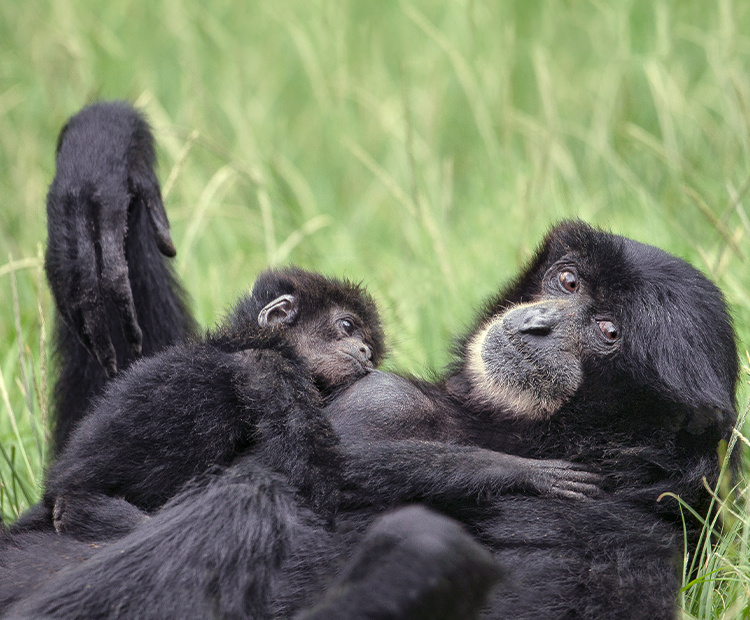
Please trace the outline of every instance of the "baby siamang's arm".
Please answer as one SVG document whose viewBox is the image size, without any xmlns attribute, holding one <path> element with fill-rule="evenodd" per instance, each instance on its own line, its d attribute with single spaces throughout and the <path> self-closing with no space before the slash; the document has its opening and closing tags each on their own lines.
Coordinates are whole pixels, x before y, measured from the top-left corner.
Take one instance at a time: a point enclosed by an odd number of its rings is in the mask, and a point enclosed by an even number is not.
<svg viewBox="0 0 750 620">
<path fill-rule="evenodd" d="M 104 496 L 123 498 L 144 511 L 153 511 L 174 495 L 188 479 L 214 465 L 227 465 L 241 452 L 254 445 L 257 456 L 272 469 L 281 473 L 317 506 L 334 502 L 340 468 L 337 440 L 319 406 L 319 395 L 297 362 L 268 349 L 226 353 L 207 344 L 182 344 L 143 360 L 112 382 L 89 416 L 84 419 L 49 474 L 44 499 L 48 514 L 57 513 L 56 521 L 65 526 L 64 507 L 85 512 L 88 507 L 75 505 L 92 497 L 95 504 Z"/>
</svg>

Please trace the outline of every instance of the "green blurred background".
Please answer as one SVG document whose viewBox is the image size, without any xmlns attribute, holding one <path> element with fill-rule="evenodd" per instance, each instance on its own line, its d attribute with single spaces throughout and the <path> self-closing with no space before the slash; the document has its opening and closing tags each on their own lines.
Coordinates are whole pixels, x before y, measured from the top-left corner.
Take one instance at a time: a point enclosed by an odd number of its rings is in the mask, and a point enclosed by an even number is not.
<svg viewBox="0 0 750 620">
<path fill-rule="evenodd" d="M 446 364 L 451 338 L 465 327 L 478 304 L 519 268 L 552 223 L 563 217 L 580 218 L 685 257 L 721 285 L 731 306 L 745 365 L 750 329 L 750 2 L 735 0 L 549 0 L 418 2 L 335 0 L 266 1 L 186 0 L 95 2 L 91 0 L 0 0 L 0 438 L 6 454 L 0 460 L 6 519 L 34 498 L 43 460 L 46 368 L 44 354 L 52 317 L 49 294 L 40 278 L 40 248 L 45 238 L 45 192 L 54 172 L 55 137 L 68 116 L 94 100 L 118 98 L 136 102 L 150 118 L 159 143 L 159 170 L 178 254 L 176 261 L 204 326 L 212 323 L 265 265 L 289 263 L 363 281 L 381 303 L 392 352 L 387 367 L 423 374 Z"/>
</svg>

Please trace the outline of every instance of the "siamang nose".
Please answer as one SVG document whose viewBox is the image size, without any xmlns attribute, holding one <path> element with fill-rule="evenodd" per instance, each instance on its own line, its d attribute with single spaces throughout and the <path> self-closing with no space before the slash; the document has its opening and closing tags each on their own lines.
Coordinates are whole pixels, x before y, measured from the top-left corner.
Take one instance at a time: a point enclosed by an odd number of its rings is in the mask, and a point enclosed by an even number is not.
<svg viewBox="0 0 750 620">
<path fill-rule="evenodd" d="M 550 334 L 560 321 L 560 310 L 557 306 L 544 304 L 536 304 L 527 306 L 521 306 L 513 310 L 505 316 L 503 322 L 507 330 L 511 333 L 515 333 L 526 334 L 534 336 L 545 336 Z"/>
<path fill-rule="evenodd" d="M 359 350 L 360 354 L 361 354 L 363 359 L 367 361 L 371 361 L 372 356 L 372 352 L 371 348 L 367 345 L 363 343 L 363 344 L 360 345 Z"/>
</svg>

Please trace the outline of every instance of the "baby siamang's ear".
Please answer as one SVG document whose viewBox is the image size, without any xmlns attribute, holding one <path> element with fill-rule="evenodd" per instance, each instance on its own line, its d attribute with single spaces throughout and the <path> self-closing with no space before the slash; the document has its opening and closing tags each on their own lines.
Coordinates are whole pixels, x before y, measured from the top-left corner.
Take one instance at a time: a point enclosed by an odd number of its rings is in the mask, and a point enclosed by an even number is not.
<svg viewBox="0 0 750 620">
<path fill-rule="evenodd" d="M 278 297 L 265 306 L 260 312 L 258 316 L 258 322 L 261 327 L 271 326 L 291 323 L 296 317 L 298 310 L 298 303 L 296 298 L 291 295 L 283 295 Z"/>
</svg>

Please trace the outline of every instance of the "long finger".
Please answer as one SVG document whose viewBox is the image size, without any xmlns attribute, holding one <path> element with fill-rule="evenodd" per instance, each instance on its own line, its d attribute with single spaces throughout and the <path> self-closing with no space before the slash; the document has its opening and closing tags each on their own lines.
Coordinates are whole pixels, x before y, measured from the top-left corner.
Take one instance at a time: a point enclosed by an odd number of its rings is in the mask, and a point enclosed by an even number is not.
<svg viewBox="0 0 750 620">
<path fill-rule="evenodd" d="M 176 250 L 169 231 L 169 225 L 165 210 L 160 197 L 156 200 L 150 199 L 145 200 L 150 221 L 155 234 L 155 238 L 157 246 L 161 253 L 168 257 L 173 258 L 176 254 Z"/>
<path fill-rule="evenodd" d="M 601 482 L 604 478 L 601 474 L 584 468 L 583 465 L 560 460 L 551 460 L 547 461 L 540 461 L 539 466 L 551 475 L 564 479 L 595 483 Z"/>
<path fill-rule="evenodd" d="M 135 192 L 136 198 L 140 198 L 147 210 L 150 223 L 154 232 L 156 243 L 160 252 L 170 258 L 176 256 L 176 250 L 169 231 L 169 223 L 162 199 L 157 178 L 152 170 L 144 166 L 144 168 L 136 167 L 132 170 L 130 180 Z"/>
<path fill-rule="evenodd" d="M 591 471 L 591 465 L 587 464 L 570 461 L 559 459 L 549 459 L 547 460 L 540 460 L 539 463 L 549 468 L 569 470 L 574 471 Z"/>
<path fill-rule="evenodd" d="M 578 482 L 594 484 L 599 484 L 604 480 L 604 476 L 590 471 L 583 471 L 570 470 L 563 472 L 558 472 L 564 479 Z"/>
<path fill-rule="evenodd" d="M 113 301 L 126 339 L 134 355 L 140 355 L 142 346 L 142 332 L 138 323 L 125 252 L 125 240 L 126 239 L 128 204 L 117 204 L 117 199 L 103 199 L 100 215 L 101 261 L 101 280 L 103 292 Z M 117 195 L 127 196 L 126 192 Z M 120 198 L 120 202 L 128 199 Z"/>
<path fill-rule="evenodd" d="M 63 289 L 58 297 L 58 305 L 68 324 L 84 345 L 97 359 L 110 376 L 116 373 L 117 368 L 115 352 L 109 335 L 103 298 L 99 283 L 99 264 L 94 237 L 96 233 L 92 221 L 88 216 L 97 209 L 98 205 L 91 204 L 93 199 L 90 195 L 74 210 L 66 214 L 73 226 L 72 236 L 68 237 L 70 245 L 65 251 L 76 258 L 69 269 L 65 268 L 70 264 L 69 259 L 63 261 Z"/>
<path fill-rule="evenodd" d="M 573 492 L 585 495 L 589 497 L 596 497 L 602 494 L 600 487 L 593 485 L 566 481 L 555 486 L 554 489 L 566 492 Z"/>
<path fill-rule="evenodd" d="M 588 495 L 562 489 L 554 489 L 549 493 L 552 497 L 564 499 L 571 499 L 577 501 L 584 501 L 592 499 Z"/>
</svg>

